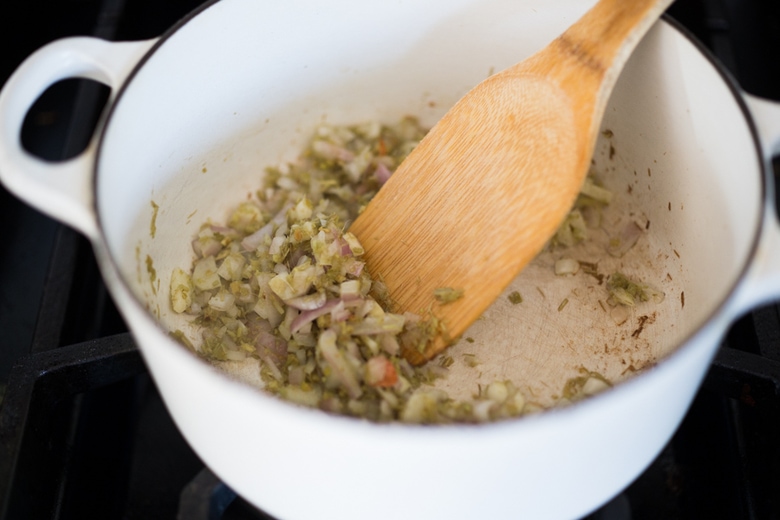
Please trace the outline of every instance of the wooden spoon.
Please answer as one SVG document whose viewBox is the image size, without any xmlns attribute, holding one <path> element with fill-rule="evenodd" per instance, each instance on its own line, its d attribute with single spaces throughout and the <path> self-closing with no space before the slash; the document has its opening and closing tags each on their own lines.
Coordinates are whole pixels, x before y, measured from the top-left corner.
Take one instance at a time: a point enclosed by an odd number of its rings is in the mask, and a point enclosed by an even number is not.
<svg viewBox="0 0 780 520">
<path fill-rule="evenodd" d="M 631 51 L 673 0 L 601 0 L 569 29 L 534 56 L 486 79 L 469 92 L 436 124 L 349 228 L 363 243 L 368 270 L 385 282 L 396 312 L 408 311 L 439 320 L 444 329 L 422 349 L 406 346 L 402 354 L 415 365 L 432 358 L 466 330 L 549 241 L 570 210 L 587 175 L 600 124 L 609 95 Z M 463 290 L 463 297 L 443 305 L 433 295 L 438 288 Z"/>
</svg>

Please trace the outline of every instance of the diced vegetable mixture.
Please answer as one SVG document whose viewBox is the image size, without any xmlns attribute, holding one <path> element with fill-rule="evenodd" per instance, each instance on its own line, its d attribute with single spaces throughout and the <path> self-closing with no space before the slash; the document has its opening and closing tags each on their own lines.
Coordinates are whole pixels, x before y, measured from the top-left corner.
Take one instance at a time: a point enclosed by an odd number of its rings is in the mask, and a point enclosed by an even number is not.
<svg viewBox="0 0 780 520">
<path fill-rule="evenodd" d="M 352 126 L 321 126 L 298 161 L 266 170 L 265 183 L 253 199 L 239 204 L 226 223 L 205 223 L 191 244 L 197 256 L 190 270 L 176 269 L 171 276 L 171 304 L 174 312 L 192 315 L 203 336 L 197 352 L 212 361 L 224 362 L 258 358 L 266 390 L 294 403 L 381 422 L 394 421 L 426 423 L 481 422 L 519 416 L 527 409 L 524 397 L 511 381 L 497 381 L 479 389 L 470 401 L 455 401 L 428 383 L 447 371 L 448 362 L 433 362 L 414 368 L 400 354 L 401 346 L 422 347 L 441 325 L 416 315 L 392 313 L 381 281 L 370 278 L 362 260 L 363 247 L 347 228 L 426 132 L 415 119 L 408 117 L 391 126 L 374 123 Z M 577 205 L 552 241 L 564 247 L 586 238 L 588 218 L 597 218 L 599 206 L 610 203 L 611 193 L 589 180 Z M 642 298 L 635 286 L 620 283 L 609 289 L 615 302 L 630 305 L 628 298 Z M 434 296 L 444 304 L 464 296 L 457 288 L 440 288 Z M 577 272 L 576 260 L 555 266 L 563 273 Z M 523 301 L 519 295 L 509 297 L 514 304 Z"/>
</svg>

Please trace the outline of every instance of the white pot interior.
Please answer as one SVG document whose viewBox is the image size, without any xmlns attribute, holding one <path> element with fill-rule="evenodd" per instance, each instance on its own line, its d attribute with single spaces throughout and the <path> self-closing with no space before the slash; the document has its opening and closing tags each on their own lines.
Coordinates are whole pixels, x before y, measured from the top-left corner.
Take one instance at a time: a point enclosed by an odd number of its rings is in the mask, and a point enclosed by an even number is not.
<svg viewBox="0 0 780 520">
<path fill-rule="evenodd" d="M 181 329 L 197 342 L 197 332 L 169 308 L 169 277 L 174 267 L 188 267 L 194 256 L 189 244 L 203 221 L 223 222 L 233 207 L 261 186 L 264 167 L 296 157 L 318 123 L 392 122 L 409 113 L 432 125 L 461 95 L 482 79 L 540 49 L 584 13 L 593 1 L 428 0 L 385 7 L 375 2 L 257 2 L 253 0 L 221 0 L 182 26 L 155 50 L 131 80 L 108 120 L 98 159 L 97 206 L 108 249 L 130 291 L 160 323 L 159 332 Z M 467 334 L 475 343 L 460 342 L 448 351 L 455 359 L 478 348 L 479 370 L 457 362 L 442 385 L 455 395 L 472 395 L 477 384 L 509 378 L 542 407 L 556 402 L 565 381 L 586 368 L 617 382 L 659 362 L 717 312 L 748 263 L 760 221 L 762 187 L 755 145 L 735 95 L 712 64 L 677 30 L 662 22 L 646 36 L 620 78 L 602 126 L 612 134 L 599 140 L 593 170 L 617 196 L 592 244 L 566 254 L 598 264 L 603 274 L 620 270 L 664 291 L 664 302 L 637 308 L 621 326 L 599 304 L 605 293 L 592 276 L 556 279 L 550 267 L 561 252 L 547 253 L 508 289 L 521 291 L 525 302 L 512 307 L 503 296 Z M 324 457 L 347 478 L 366 469 L 381 439 L 384 474 L 356 487 L 356 496 L 344 518 L 359 518 L 379 486 L 404 483 L 419 491 L 421 483 L 408 476 L 413 459 L 425 463 L 412 471 L 423 479 L 454 450 L 473 471 L 437 471 L 438 493 L 449 493 L 449 500 L 409 504 L 414 510 L 468 516 L 468 505 L 489 496 L 494 512 L 540 518 L 583 514 L 632 478 L 668 438 L 694 390 L 713 345 L 701 342 L 664 375 L 666 387 L 635 385 L 615 398 L 584 404 L 590 415 L 574 410 L 520 421 L 516 424 L 453 432 L 445 439 L 416 430 L 385 429 L 280 411 L 277 404 L 242 394 L 211 371 L 196 371 L 191 364 L 151 367 L 176 420 L 207 462 L 243 494 L 284 517 L 301 517 L 314 506 L 295 499 L 294 476 L 279 472 L 289 464 L 285 449 L 309 450 L 303 424 L 316 425 L 317 442 L 330 442 L 334 451 L 323 454 L 312 445 L 311 457 Z M 605 256 L 602 248 L 630 220 L 644 228 L 640 241 L 622 259 Z M 151 364 L 176 358 L 167 339 L 144 328 L 139 343 Z M 213 441 L 240 429 L 269 442 L 274 449 Z M 615 410 L 636 410 L 630 396 L 643 405 L 632 420 L 613 422 Z M 257 367 L 229 368 L 234 376 L 256 383 Z M 326 488 L 307 489 L 314 505 L 333 498 Z M 384 518 L 410 511 L 401 502 L 387 505 Z M 568 500 L 550 500 L 549 488 L 572 491 Z M 619 464 L 601 464 L 613 452 L 622 457 Z M 276 414 L 272 424 L 256 414 L 258 410 Z M 261 461 L 272 473 L 255 472 L 251 465 Z M 533 461 L 554 462 L 542 472 Z M 671 412 L 649 418 L 653 407 Z M 516 482 L 523 482 L 527 493 L 518 496 Z M 482 479 L 483 471 L 493 471 L 496 480 Z M 571 428 L 582 434 L 569 442 Z M 521 439 L 540 448 L 528 451 Z M 541 447 L 548 438 L 558 447 Z M 571 302 L 558 312 L 563 298 Z M 533 472 L 518 470 L 529 463 Z"/>
</svg>

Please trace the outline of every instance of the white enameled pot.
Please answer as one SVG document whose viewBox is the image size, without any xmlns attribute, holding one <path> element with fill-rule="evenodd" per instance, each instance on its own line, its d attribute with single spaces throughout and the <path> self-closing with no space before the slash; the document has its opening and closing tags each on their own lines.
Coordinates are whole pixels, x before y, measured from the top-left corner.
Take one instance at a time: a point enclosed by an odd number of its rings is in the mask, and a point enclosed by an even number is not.
<svg viewBox="0 0 780 520">
<path fill-rule="evenodd" d="M 290 1 L 224 0 L 208 3 L 158 40 L 112 44 L 87 37 L 52 42 L 27 58 L 0 92 L 0 179 L 10 191 L 40 210 L 76 228 L 91 239 L 105 279 L 181 432 L 205 463 L 234 490 L 269 514 L 285 519 L 504 518 L 563 519 L 581 517 L 607 501 L 640 474 L 665 445 L 683 417 L 729 324 L 741 313 L 780 294 L 780 231 L 775 217 L 769 159 L 780 147 L 780 107 L 744 94 L 698 46 L 668 21 L 657 23 L 638 48 L 616 86 L 603 125 L 612 135 L 601 139 L 595 159 L 610 189 L 631 193 L 632 206 L 652 233 L 652 244 L 634 267 L 665 279 L 666 307 L 658 309 L 660 324 L 641 346 L 658 352 L 635 377 L 625 376 L 613 389 L 573 405 L 497 424 L 437 427 L 373 424 L 288 405 L 229 377 L 172 340 L 168 332 L 187 325 L 169 309 L 167 284 L 170 271 L 191 261 L 190 240 L 203 220 L 224 218 L 228 208 L 257 188 L 262 167 L 295 157 L 318 122 L 392 121 L 411 112 L 430 125 L 474 83 L 538 50 L 584 13 L 591 0 L 423 0 L 390 4 L 371 0 Z M 20 146 L 21 122 L 32 103 L 52 82 L 69 77 L 91 77 L 112 87 L 108 111 L 87 151 L 71 161 L 53 164 L 29 156 Z M 552 314 L 548 321 L 525 323 L 522 334 L 561 339 Z M 537 340 L 523 364 L 542 372 L 546 353 L 558 345 Z M 498 320 L 496 335 L 521 336 L 511 322 Z M 580 324 L 580 338 L 598 336 L 599 330 Z M 582 352 L 575 366 L 598 354 Z"/>
</svg>

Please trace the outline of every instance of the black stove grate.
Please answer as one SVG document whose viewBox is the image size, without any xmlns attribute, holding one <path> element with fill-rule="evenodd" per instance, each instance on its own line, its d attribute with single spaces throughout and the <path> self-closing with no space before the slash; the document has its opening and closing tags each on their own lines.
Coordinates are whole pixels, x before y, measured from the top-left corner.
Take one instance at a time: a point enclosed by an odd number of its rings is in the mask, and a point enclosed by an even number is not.
<svg viewBox="0 0 780 520">
<path fill-rule="evenodd" d="M 0 490 L 0 520 L 111 518 L 134 519 L 269 519 L 266 515 L 246 503 L 209 471 L 191 450 L 173 424 L 98 273 L 91 247 L 83 237 L 30 209 L 0 189 L 0 291 Z M 607 506 L 589 516 L 589 520 L 659 519 L 780 519 L 780 307 L 772 304 L 751 313 L 734 324 L 686 418 L 671 441 L 648 470 Z M 23 58 L 48 40 L 68 35 L 91 34 L 110 39 L 141 39 L 158 35 L 199 4 L 201 0 L 41 0 L 30 3 L 0 20 L 0 38 L 10 38 L 0 59 L 0 84 Z M 780 1 L 678 0 L 669 12 L 714 51 L 752 93 L 780 99 Z M 75 155 L 84 146 L 107 95 L 105 87 L 75 79 L 52 87 L 31 111 L 22 137 L 27 149 L 53 161 Z"/>
</svg>

